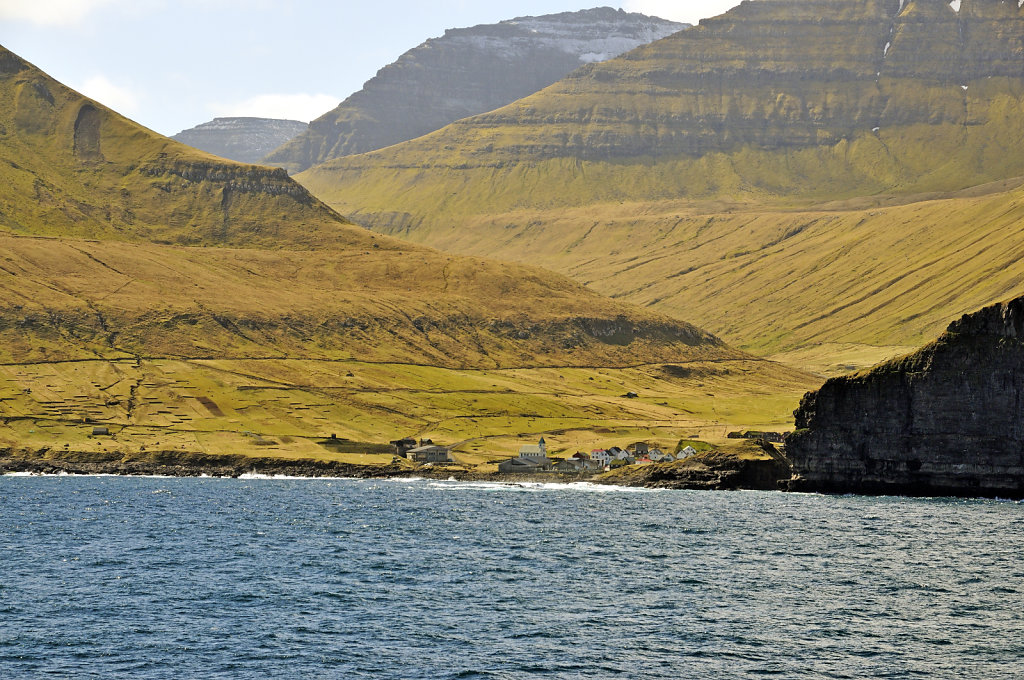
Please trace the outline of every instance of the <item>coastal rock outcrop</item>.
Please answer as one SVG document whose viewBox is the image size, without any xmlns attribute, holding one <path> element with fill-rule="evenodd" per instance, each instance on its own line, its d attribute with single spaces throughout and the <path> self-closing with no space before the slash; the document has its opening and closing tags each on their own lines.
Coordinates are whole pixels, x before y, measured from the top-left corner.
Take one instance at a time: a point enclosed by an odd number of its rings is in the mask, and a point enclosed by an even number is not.
<svg viewBox="0 0 1024 680">
<path fill-rule="evenodd" d="M 792 490 L 835 492 L 1024 497 L 1024 297 L 983 309 L 952 323 L 939 339 L 911 355 L 882 364 L 872 370 L 827 381 L 819 391 L 806 394 L 795 414 L 797 430 L 787 438 L 786 449 L 794 470 Z"/>
</svg>

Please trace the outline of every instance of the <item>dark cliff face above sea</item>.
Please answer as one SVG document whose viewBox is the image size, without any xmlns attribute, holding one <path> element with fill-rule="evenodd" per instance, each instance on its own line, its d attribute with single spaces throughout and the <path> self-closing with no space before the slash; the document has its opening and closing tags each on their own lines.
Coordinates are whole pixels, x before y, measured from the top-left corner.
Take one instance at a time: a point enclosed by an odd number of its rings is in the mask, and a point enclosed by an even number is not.
<svg viewBox="0 0 1024 680">
<path fill-rule="evenodd" d="M 1024 497 L 1024 297 L 961 317 L 936 341 L 908 357 L 891 361 L 865 372 L 828 380 L 819 391 L 807 394 L 795 414 L 797 431 L 787 439 L 787 452 L 794 469 L 793 489 L 837 492 Z"/>
</svg>

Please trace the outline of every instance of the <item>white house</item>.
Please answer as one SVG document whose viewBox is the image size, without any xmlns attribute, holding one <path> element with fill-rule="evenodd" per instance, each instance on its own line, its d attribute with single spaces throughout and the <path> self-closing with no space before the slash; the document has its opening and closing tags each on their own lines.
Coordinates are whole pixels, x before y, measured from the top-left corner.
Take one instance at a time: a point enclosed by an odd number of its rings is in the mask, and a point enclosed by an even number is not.
<svg viewBox="0 0 1024 680">
<path fill-rule="evenodd" d="M 591 451 L 590 455 L 590 459 L 600 464 L 601 468 L 610 464 L 612 460 L 612 455 L 606 450 L 600 449 L 598 450 Z"/>
<path fill-rule="evenodd" d="M 616 460 L 625 460 L 627 461 L 633 457 L 629 452 L 618 447 L 614 446 L 608 449 L 608 453 Z"/>
<path fill-rule="evenodd" d="M 691 446 L 687 446 L 681 450 L 679 454 L 679 459 L 686 458 L 696 454 L 698 452 Z"/>
</svg>

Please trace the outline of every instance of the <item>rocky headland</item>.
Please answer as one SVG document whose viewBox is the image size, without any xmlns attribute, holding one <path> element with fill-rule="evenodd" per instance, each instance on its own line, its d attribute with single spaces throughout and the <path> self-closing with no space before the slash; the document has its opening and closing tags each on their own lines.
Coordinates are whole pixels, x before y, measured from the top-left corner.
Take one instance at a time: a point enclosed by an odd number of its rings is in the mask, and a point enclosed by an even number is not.
<svg viewBox="0 0 1024 680">
<path fill-rule="evenodd" d="M 954 322 L 939 339 L 911 355 L 879 365 L 872 370 L 829 380 L 818 391 L 806 394 L 795 414 L 797 430 L 787 438 L 786 450 L 794 470 L 792 490 L 876 494 L 979 496 L 1024 498 L 1024 297 L 983 309 Z"/>
<path fill-rule="evenodd" d="M 601 483 L 650 488 L 693 490 L 758 490 L 773 491 L 782 489 L 791 475 L 791 467 L 786 457 L 771 444 L 764 441 L 746 441 L 732 446 L 713 448 L 677 462 L 626 466 L 606 473 L 594 480 Z"/>
</svg>

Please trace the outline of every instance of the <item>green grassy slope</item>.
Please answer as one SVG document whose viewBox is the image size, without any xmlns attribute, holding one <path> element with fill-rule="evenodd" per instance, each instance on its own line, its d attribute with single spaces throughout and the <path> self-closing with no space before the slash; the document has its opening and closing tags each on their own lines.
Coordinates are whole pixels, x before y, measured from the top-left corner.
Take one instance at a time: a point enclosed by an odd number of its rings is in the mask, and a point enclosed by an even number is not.
<svg viewBox="0 0 1024 680">
<path fill-rule="evenodd" d="M 225 162 L 167 140 L 70 91 L 7 51 L 0 54 L 0 107 L 0 448 L 93 450 L 165 447 L 197 451 L 346 455 L 315 443 L 327 433 L 376 443 L 415 432 L 465 440 L 571 430 L 576 438 L 656 428 L 674 434 L 693 427 L 783 426 L 800 393 L 812 385 L 810 376 L 747 356 L 691 325 L 600 296 L 575 282 L 536 267 L 451 255 L 371 233 L 341 218 L 278 170 Z M 89 438 L 95 422 L 115 428 L 115 440 Z M 623 398 L 626 390 L 645 393 L 638 401 Z"/>
<path fill-rule="evenodd" d="M 1024 48 L 1024 16 L 1015 3 L 998 0 L 963 0 L 959 14 L 939 0 L 859 0 L 783 2 L 745 4 L 701 26 L 577 73 L 543 91 L 490 114 L 467 119 L 423 138 L 371 154 L 328 162 L 298 176 L 318 197 L 379 231 L 450 250 L 534 262 L 571 275 L 605 293 L 697 321 L 734 343 L 759 352 L 811 352 L 823 342 L 838 351 L 834 358 L 808 355 L 808 367 L 833 370 L 834 364 L 867 362 L 929 337 L 955 315 L 1021 291 L 1016 232 L 1016 195 L 990 186 L 981 202 L 954 197 L 955 191 L 1024 175 Z M 875 205 L 906 203 L 877 212 Z"/>
<path fill-rule="evenodd" d="M 1024 288 L 1024 190 L 1019 179 L 955 193 L 913 197 L 866 199 L 800 209 L 758 208 L 680 202 L 601 204 L 571 210 L 531 211 L 476 218 L 467 230 L 473 239 L 449 231 L 438 245 L 523 259 L 566 272 L 600 292 L 671 314 L 686 316 L 734 344 L 763 356 L 784 353 L 798 365 L 830 373 L 865 366 L 923 343 L 964 312 L 1019 294 Z M 518 232 L 506 228 L 512 222 L 547 225 Z"/>
<path fill-rule="evenodd" d="M 6 189 L 0 194 L 0 227 L 12 233 L 198 245 L 294 246 L 301 247 L 369 247 L 373 241 L 365 231 L 344 220 L 289 179 L 283 170 L 227 162 L 156 134 L 60 84 L 9 51 L 0 46 L 0 181 Z"/>
</svg>

